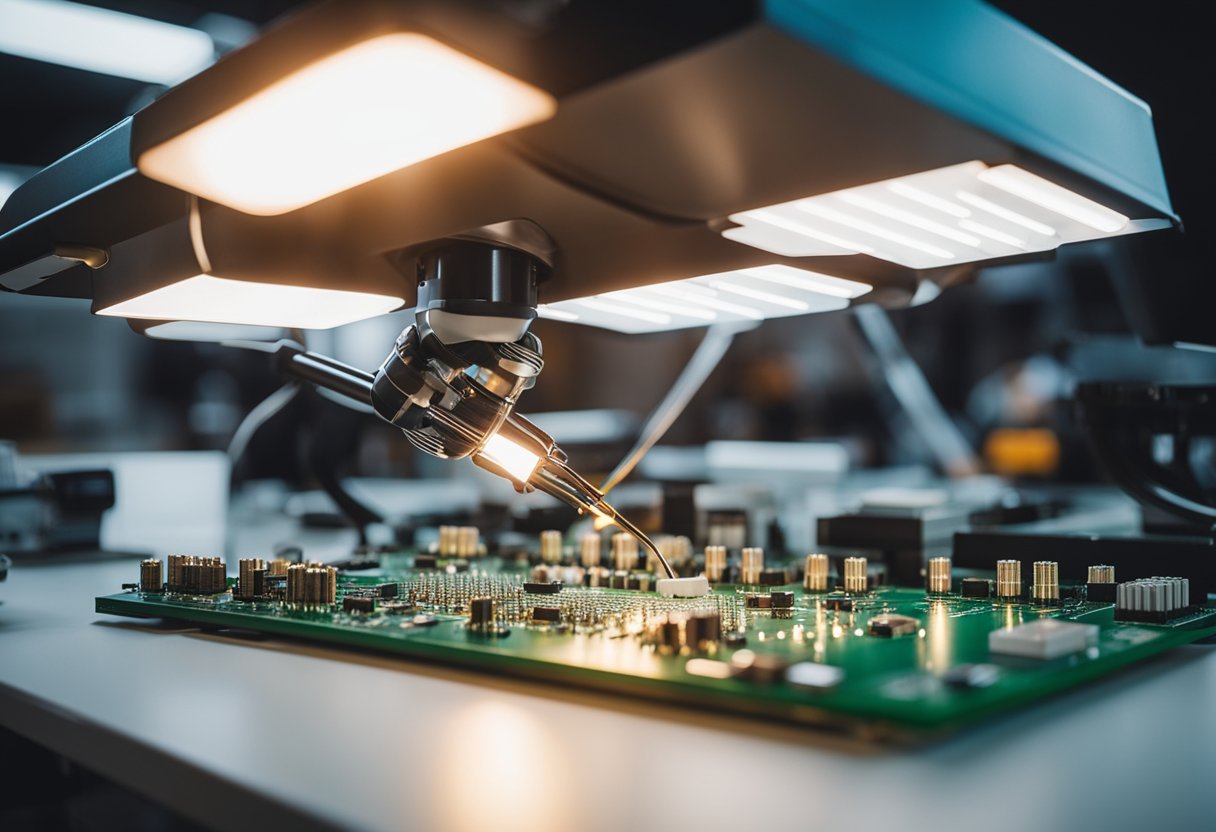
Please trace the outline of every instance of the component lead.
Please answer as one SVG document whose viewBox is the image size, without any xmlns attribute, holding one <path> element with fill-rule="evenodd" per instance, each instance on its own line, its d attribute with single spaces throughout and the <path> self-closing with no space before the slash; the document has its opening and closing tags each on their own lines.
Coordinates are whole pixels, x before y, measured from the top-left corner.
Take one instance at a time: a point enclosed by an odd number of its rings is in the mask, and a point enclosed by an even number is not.
<svg viewBox="0 0 1216 832">
<path fill-rule="evenodd" d="M 806 555 L 804 581 L 804 590 L 814 592 L 824 592 L 828 590 L 829 570 L 829 560 L 827 554 L 813 553 Z"/>
</svg>

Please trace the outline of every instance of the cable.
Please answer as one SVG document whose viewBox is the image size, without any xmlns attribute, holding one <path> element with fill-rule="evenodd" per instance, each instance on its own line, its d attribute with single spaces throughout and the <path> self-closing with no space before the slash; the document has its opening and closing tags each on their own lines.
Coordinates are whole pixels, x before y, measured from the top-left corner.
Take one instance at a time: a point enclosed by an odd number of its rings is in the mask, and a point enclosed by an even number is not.
<svg viewBox="0 0 1216 832">
<path fill-rule="evenodd" d="M 644 425 L 636 443 L 606 479 L 599 490 L 605 494 L 626 478 L 651 448 L 661 439 L 682 413 L 692 398 L 719 363 L 738 332 L 752 328 L 755 324 L 715 324 L 709 328 L 693 355 L 665 397 L 656 407 Z"/>
<path fill-rule="evenodd" d="M 256 432 L 271 418 L 285 407 L 298 393 L 300 386 L 297 381 L 292 380 L 283 385 L 264 399 L 249 412 L 235 431 L 227 449 L 227 454 L 230 465 L 230 470 L 235 471 L 236 466 L 243 455 Z"/>
</svg>

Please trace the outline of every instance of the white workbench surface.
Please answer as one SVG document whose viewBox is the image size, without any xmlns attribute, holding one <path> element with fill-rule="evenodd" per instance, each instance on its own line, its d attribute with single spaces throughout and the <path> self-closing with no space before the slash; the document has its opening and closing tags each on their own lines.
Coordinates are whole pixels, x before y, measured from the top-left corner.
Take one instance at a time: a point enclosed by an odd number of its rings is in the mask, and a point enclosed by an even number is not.
<svg viewBox="0 0 1216 832">
<path fill-rule="evenodd" d="M 1146 830 L 1211 828 L 1216 809 L 1216 648 L 1193 645 L 1129 673 L 942 742 L 912 750 L 875 749 L 806 731 L 459 672 L 392 658 L 272 640 L 182 631 L 93 613 L 93 599 L 137 578 L 135 561 L 14 568 L 0 592 L 0 723 L 208 825 L 230 828 L 301 828 L 314 825 L 364 829 L 573 830 L 820 828 L 883 829 L 935 828 Z"/>
</svg>

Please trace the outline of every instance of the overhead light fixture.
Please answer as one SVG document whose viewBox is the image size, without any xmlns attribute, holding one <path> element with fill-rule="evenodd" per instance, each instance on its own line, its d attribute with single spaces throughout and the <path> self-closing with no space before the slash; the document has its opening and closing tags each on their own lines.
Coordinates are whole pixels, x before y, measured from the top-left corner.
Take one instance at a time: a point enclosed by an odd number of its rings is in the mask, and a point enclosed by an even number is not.
<svg viewBox="0 0 1216 832">
<path fill-rule="evenodd" d="M 842 309 L 850 305 L 851 300 L 872 291 L 869 284 L 779 264 L 770 264 L 756 267 L 655 284 L 539 306 L 539 317 L 595 326 L 626 333 L 655 332 L 702 326 L 712 323 L 757 322 L 767 319 Z"/>
<path fill-rule="evenodd" d="M 191 193 L 251 214 L 275 215 L 294 210 L 416 162 L 551 117 L 557 107 L 551 95 L 428 37 L 417 33 L 393 33 L 366 40 L 308 64 L 226 110 L 140 154 L 137 164 L 143 174 Z"/>
<path fill-rule="evenodd" d="M 204 235 L 205 215 L 194 200 L 187 216 L 113 247 L 105 264 L 95 270 L 92 312 L 99 315 L 143 320 L 309 329 L 327 329 L 383 314 L 401 307 L 405 301 L 397 292 L 402 278 L 387 265 L 380 269 L 375 260 L 364 262 L 326 261 L 307 250 L 302 241 L 289 251 L 255 243 L 251 247 L 238 235 L 215 229 L 211 247 Z"/>
<path fill-rule="evenodd" d="M 728 218 L 739 225 L 721 232 L 728 239 L 786 257 L 864 254 L 914 269 L 926 269 L 1051 250 L 1062 244 L 1166 227 L 1169 221 L 1161 219 L 1135 221 L 1107 207 L 1010 163 L 993 167 L 975 161 L 733 214 Z"/>
<path fill-rule="evenodd" d="M 202 70 L 214 61 L 215 47 L 211 37 L 203 31 L 97 7 L 59 0 L 0 0 L 0 51 L 21 57 L 155 84 L 172 85 Z"/>
<path fill-rule="evenodd" d="M 170 321 L 141 320 L 132 318 L 127 322 L 135 332 L 154 339 L 191 342 L 220 343 L 226 341 L 262 341 L 271 342 L 286 336 L 283 328 L 271 326 L 248 325 L 174 320 Z"/>
</svg>

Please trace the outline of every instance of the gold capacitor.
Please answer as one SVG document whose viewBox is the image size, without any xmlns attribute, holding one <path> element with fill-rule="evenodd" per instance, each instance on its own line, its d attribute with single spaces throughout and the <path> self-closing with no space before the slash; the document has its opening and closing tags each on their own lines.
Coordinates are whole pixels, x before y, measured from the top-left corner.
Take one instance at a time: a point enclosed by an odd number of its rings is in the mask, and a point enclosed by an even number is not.
<svg viewBox="0 0 1216 832">
<path fill-rule="evenodd" d="M 554 530 L 545 530 L 540 532 L 539 539 L 539 554 L 542 561 L 549 564 L 559 564 L 562 557 L 562 535 L 560 531 Z"/>
<path fill-rule="evenodd" d="M 599 533 L 590 532 L 582 535 L 579 542 L 580 552 L 580 563 L 584 568 L 589 569 L 600 566 L 602 545 Z"/>
<path fill-rule="evenodd" d="M 829 559 L 826 554 L 818 553 L 813 553 L 806 555 L 804 581 L 804 590 L 812 592 L 826 592 L 829 588 Z"/>
<path fill-rule="evenodd" d="M 303 603 L 305 599 L 305 578 L 308 568 L 305 564 L 290 564 L 286 571 L 286 600 L 292 604 Z"/>
<path fill-rule="evenodd" d="M 1058 602 L 1060 597 L 1058 578 L 1058 563 L 1050 561 L 1033 562 L 1033 581 L 1031 595 L 1033 601 L 1048 604 Z"/>
<path fill-rule="evenodd" d="M 178 554 L 170 554 L 168 557 L 168 566 L 167 587 L 169 592 L 177 592 L 181 591 L 182 581 L 182 567 L 185 560 L 185 556 Z"/>
<path fill-rule="evenodd" d="M 866 592 L 868 588 L 868 563 L 866 557 L 848 557 L 843 560 L 843 586 L 845 592 L 854 593 Z"/>
<path fill-rule="evenodd" d="M 260 558 L 238 559 L 238 582 L 234 592 L 234 596 L 243 600 L 251 600 L 260 594 L 261 587 L 257 585 L 263 582 L 266 572 L 266 562 Z"/>
<path fill-rule="evenodd" d="M 619 571 L 628 571 L 636 568 L 638 561 L 638 543 L 636 538 L 627 533 L 617 533 L 612 536 L 612 548 L 614 568 Z"/>
<path fill-rule="evenodd" d="M 1016 599 L 1020 597 L 1022 592 L 1021 571 L 1021 563 L 1017 560 L 998 560 L 996 566 L 996 597 L 1003 599 Z"/>
<path fill-rule="evenodd" d="M 455 557 L 458 549 L 458 531 L 457 527 L 448 525 L 441 525 L 439 528 L 439 534 L 437 550 L 437 554 L 441 557 Z"/>
<path fill-rule="evenodd" d="M 480 533 L 478 528 L 474 526 L 463 526 L 456 529 L 456 553 L 459 558 L 472 558 L 477 557 L 480 551 Z"/>
<path fill-rule="evenodd" d="M 664 553 L 670 563 L 674 565 L 681 565 L 686 564 L 691 561 L 693 552 L 691 540 L 686 536 L 676 536 L 671 538 L 670 550 Z"/>
<path fill-rule="evenodd" d="M 759 585 L 764 568 L 764 550 L 759 547 L 744 547 L 741 552 L 741 562 L 740 583 L 747 585 Z"/>
<path fill-rule="evenodd" d="M 159 593 L 163 591 L 162 561 L 153 558 L 141 561 L 140 570 L 140 590 L 146 593 Z"/>
<path fill-rule="evenodd" d="M 927 566 L 927 591 L 931 594 L 947 594 L 951 592 L 952 586 L 952 560 L 948 557 L 934 557 L 929 559 Z"/>
<path fill-rule="evenodd" d="M 1087 583 L 1094 584 L 1111 584 L 1115 583 L 1115 573 L 1114 566 L 1108 565 L 1092 565 L 1087 567 Z"/>
<path fill-rule="evenodd" d="M 278 558 L 269 562 L 268 567 L 268 576 L 275 577 L 283 577 L 287 575 L 287 570 L 292 563 L 286 559 Z"/>
<path fill-rule="evenodd" d="M 723 580 L 727 564 L 727 551 L 724 545 L 710 545 L 705 547 L 705 562 L 704 573 L 707 580 L 711 582 L 718 583 Z"/>
</svg>

